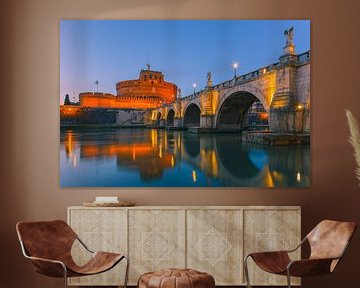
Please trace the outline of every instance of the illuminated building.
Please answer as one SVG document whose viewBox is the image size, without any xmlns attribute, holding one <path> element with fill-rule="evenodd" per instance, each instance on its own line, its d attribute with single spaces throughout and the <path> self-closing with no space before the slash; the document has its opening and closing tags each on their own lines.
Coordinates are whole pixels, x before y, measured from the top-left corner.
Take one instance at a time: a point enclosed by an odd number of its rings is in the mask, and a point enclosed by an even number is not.
<svg viewBox="0 0 360 288">
<path fill-rule="evenodd" d="M 175 101 L 177 92 L 177 85 L 164 81 L 164 76 L 162 72 L 150 70 L 150 64 L 147 70 L 141 70 L 138 80 L 127 80 L 118 82 L 116 85 L 117 96 L 109 93 L 85 92 L 79 94 L 80 106 L 86 108 L 105 108 L 128 109 L 146 109 L 159 107 L 163 104 L 171 103 Z"/>
</svg>

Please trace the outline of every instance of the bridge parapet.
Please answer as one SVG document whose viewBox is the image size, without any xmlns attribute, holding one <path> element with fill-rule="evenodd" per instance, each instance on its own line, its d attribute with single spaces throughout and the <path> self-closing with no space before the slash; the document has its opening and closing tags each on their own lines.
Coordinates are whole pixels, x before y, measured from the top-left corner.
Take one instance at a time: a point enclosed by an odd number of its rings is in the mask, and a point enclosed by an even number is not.
<svg viewBox="0 0 360 288">
<path fill-rule="evenodd" d="M 302 65 L 306 64 L 310 62 L 310 51 L 311 50 L 307 51 L 301 54 L 297 55 L 297 59 L 298 65 Z"/>
<path fill-rule="evenodd" d="M 220 83 L 212 86 L 212 89 L 220 90 L 229 88 L 237 85 L 241 85 L 255 80 L 260 77 L 264 74 L 281 68 L 280 62 L 276 62 L 245 74 L 237 76 L 237 77 Z M 310 59 L 310 51 L 303 52 L 305 53 L 297 55 L 297 65 L 303 65 L 309 63 Z M 199 97 L 207 88 L 181 98 L 181 100 L 190 100 Z"/>
</svg>

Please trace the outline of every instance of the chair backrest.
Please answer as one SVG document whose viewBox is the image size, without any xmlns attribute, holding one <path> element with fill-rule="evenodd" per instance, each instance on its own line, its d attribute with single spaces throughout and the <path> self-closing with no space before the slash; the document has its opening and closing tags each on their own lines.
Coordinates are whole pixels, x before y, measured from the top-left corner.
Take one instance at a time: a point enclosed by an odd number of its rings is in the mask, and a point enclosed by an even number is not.
<svg viewBox="0 0 360 288">
<path fill-rule="evenodd" d="M 328 220 L 324 220 L 317 225 L 307 236 L 310 245 L 311 251 L 310 259 L 317 258 L 336 258 L 342 256 L 345 250 L 355 231 L 356 227 L 356 223 L 352 222 L 341 222 Z M 332 269 L 336 267 L 337 261 L 335 265 Z"/>
<path fill-rule="evenodd" d="M 17 223 L 16 228 L 19 240 L 22 241 L 27 252 L 31 256 L 43 258 L 60 260 L 69 257 L 71 252 L 71 248 L 77 236 L 67 223 L 61 220 L 55 220 L 53 221 L 27 222 L 21 222 Z"/>
</svg>

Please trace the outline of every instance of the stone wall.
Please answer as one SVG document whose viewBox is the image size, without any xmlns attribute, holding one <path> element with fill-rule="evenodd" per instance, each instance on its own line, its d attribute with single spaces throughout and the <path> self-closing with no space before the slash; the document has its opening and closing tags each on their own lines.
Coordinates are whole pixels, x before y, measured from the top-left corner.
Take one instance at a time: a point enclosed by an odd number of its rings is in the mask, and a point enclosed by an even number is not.
<svg viewBox="0 0 360 288">
<path fill-rule="evenodd" d="M 126 127 L 137 126 L 141 126 L 145 125 L 148 119 L 147 118 L 148 114 L 147 110 L 141 110 L 127 109 L 123 109 L 121 110 L 117 110 L 116 113 L 116 124 L 120 126 Z"/>
<path fill-rule="evenodd" d="M 310 103 L 310 65 L 308 64 L 298 67 L 297 71 L 296 88 L 297 102 L 302 103 Z"/>
<path fill-rule="evenodd" d="M 77 106 L 66 107 L 65 105 L 60 107 L 60 125 L 83 124 L 116 124 L 116 111 L 112 109 L 90 108 L 84 108 Z"/>
</svg>

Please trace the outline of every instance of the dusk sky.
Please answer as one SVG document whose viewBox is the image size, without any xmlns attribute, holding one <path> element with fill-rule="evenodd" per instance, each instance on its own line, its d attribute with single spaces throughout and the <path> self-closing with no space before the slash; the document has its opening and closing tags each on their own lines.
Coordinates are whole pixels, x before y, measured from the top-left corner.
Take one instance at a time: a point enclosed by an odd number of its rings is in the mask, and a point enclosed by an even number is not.
<svg viewBox="0 0 360 288">
<path fill-rule="evenodd" d="M 301 53 L 310 49 L 310 20 L 305 20 L 61 20 L 60 25 L 60 103 L 63 104 L 65 94 L 70 94 L 70 101 L 78 101 L 78 93 L 96 90 L 95 80 L 99 81 L 99 92 L 106 92 L 116 95 L 115 83 L 124 80 L 137 79 L 141 69 L 146 69 L 146 62 L 150 64 L 152 70 L 162 71 L 166 81 L 176 84 L 182 91 L 183 97 L 192 93 L 193 89 L 192 85 L 196 82 L 198 91 L 206 86 L 206 73 L 211 70 L 213 84 L 220 83 L 233 77 L 232 63 L 237 62 L 241 65 L 237 70 L 237 75 L 241 75 L 278 61 L 283 52 L 285 41 L 284 30 L 293 26 L 296 53 Z"/>
</svg>

